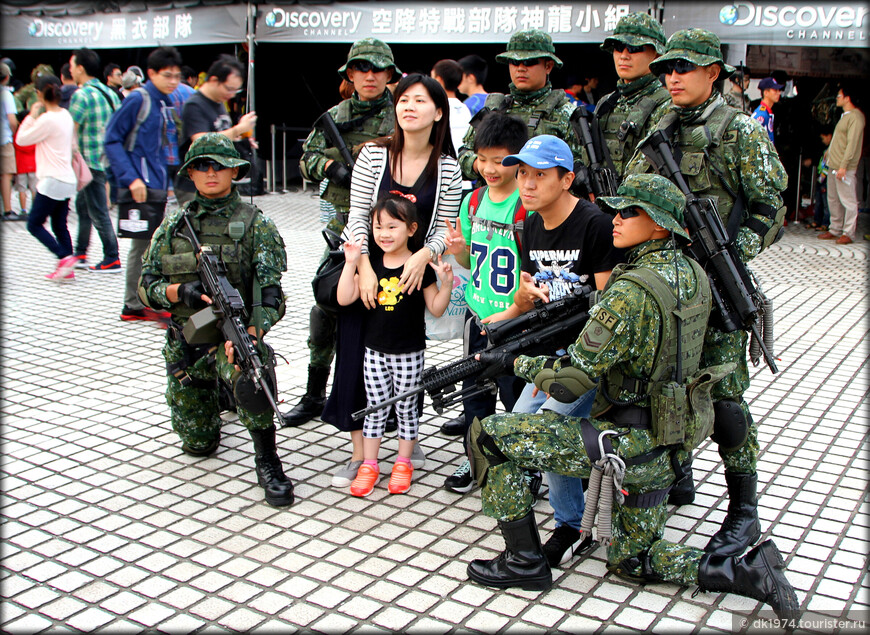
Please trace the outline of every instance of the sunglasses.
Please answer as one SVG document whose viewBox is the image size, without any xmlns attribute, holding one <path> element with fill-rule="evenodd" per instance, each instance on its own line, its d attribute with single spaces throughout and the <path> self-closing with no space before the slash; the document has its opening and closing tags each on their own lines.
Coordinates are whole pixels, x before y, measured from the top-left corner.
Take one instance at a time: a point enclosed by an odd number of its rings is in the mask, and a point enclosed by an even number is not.
<svg viewBox="0 0 870 635">
<path fill-rule="evenodd" d="M 202 160 L 194 162 L 190 167 L 197 171 L 205 173 L 210 169 L 216 172 L 227 169 L 230 169 L 214 160 L 209 159 L 207 160 Z"/>
<path fill-rule="evenodd" d="M 697 69 L 698 65 L 683 59 L 677 59 L 675 60 L 669 60 L 660 64 L 659 67 L 662 73 L 669 76 L 671 73 L 683 74 L 691 72 Z"/>
<path fill-rule="evenodd" d="M 645 45 L 634 46 L 625 44 L 626 43 L 618 42 L 613 45 L 613 50 L 620 53 L 626 51 L 630 54 L 642 53 L 645 49 Z"/>
<path fill-rule="evenodd" d="M 524 66 L 529 67 L 536 66 L 544 61 L 540 58 L 530 58 L 532 59 L 515 60 L 513 59 L 509 60 L 509 65 L 514 66 Z"/>
<path fill-rule="evenodd" d="M 385 69 L 379 67 L 367 60 L 359 60 L 355 61 L 351 64 L 351 68 L 362 73 L 375 72 L 375 73 L 384 71 Z"/>
<path fill-rule="evenodd" d="M 635 217 L 639 217 L 640 213 L 636 207 L 630 207 L 622 209 L 616 211 L 616 214 L 620 216 L 623 220 Z"/>
</svg>

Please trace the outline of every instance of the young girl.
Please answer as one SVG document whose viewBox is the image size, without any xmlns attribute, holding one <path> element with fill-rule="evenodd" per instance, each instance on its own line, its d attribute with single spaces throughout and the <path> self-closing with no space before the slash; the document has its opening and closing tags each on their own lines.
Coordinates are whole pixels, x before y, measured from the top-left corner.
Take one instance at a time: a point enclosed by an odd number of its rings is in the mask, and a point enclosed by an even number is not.
<svg viewBox="0 0 870 635">
<path fill-rule="evenodd" d="M 437 265 L 430 262 L 422 276 L 422 292 L 405 293 L 400 281 L 403 269 L 412 256 L 419 227 L 415 205 L 399 191 L 393 191 L 379 199 L 371 213 L 372 234 L 380 250 L 370 255 L 369 262 L 378 280 L 378 291 L 374 308 L 367 312 L 363 340 L 365 346 L 364 377 L 368 405 L 375 405 L 418 386 L 422 376 L 425 347 L 424 308 L 428 308 L 433 315 L 440 316 L 449 304 L 453 285 L 453 274 L 450 264 L 442 263 L 440 255 Z M 414 470 L 410 461 L 418 431 L 417 394 L 396 403 L 396 410 L 399 427 L 398 457 L 393 467 L 388 488 L 392 494 L 408 492 Z M 377 459 L 389 409 L 385 408 L 366 416 L 363 430 L 363 448 L 364 460 L 350 486 L 351 493 L 356 496 L 368 496 L 380 477 Z M 361 256 L 361 241 L 344 243 L 346 261 L 336 290 L 339 305 L 348 306 L 360 298 L 360 277 L 357 271 Z M 441 283 L 440 289 L 436 286 L 435 272 Z"/>
<path fill-rule="evenodd" d="M 18 130 L 17 140 L 22 145 L 36 144 L 36 157 L 37 193 L 33 200 L 27 223 L 27 230 L 58 258 L 58 265 L 54 272 L 46 275 L 49 279 L 60 282 L 74 279 L 73 268 L 77 259 L 72 256 L 72 244 L 67 225 L 70 198 L 76 196 L 76 176 L 72 166 L 72 155 L 74 124 L 69 112 L 60 107 L 61 81 L 53 75 L 41 75 L 35 85 L 37 98 Z M 45 229 L 44 224 L 50 218 L 54 236 Z"/>
</svg>

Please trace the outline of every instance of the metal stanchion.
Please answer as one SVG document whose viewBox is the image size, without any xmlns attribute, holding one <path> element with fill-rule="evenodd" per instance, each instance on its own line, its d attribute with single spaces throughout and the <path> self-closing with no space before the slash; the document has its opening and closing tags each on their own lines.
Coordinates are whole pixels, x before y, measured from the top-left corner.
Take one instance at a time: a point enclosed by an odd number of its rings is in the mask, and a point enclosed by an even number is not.
<svg viewBox="0 0 870 635">
<path fill-rule="evenodd" d="M 802 150 L 799 152 L 798 167 L 796 189 L 796 201 L 795 216 L 794 221 L 796 224 L 799 220 L 799 216 L 801 197 L 801 183 L 802 161 Z"/>
<path fill-rule="evenodd" d="M 265 191 L 268 193 L 272 193 L 271 174 L 270 169 L 271 171 L 271 161 L 267 159 L 265 162 Z"/>
<path fill-rule="evenodd" d="M 282 193 L 288 193 L 289 189 L 288 191 L 286 184 L 287 173 L 286 175 L 287 153 L 286 143 L 287 139 L 287 133 L 286 126 L 283 126 L 282 137 L 283 137 L 282 146 L 283 151 L 282 160 Z"/>
<path fill-rule="evenodd" d="M 271 124 L 270 128 L 271 134 L 271 152 L 272 156 L 271 173 L 271 180 L 272 188 L 270 191 L 275 192 L 275 162 L 276 158 L 275 154 L 276 132 L 276 128 L 275 124 Z"/>
</svg>

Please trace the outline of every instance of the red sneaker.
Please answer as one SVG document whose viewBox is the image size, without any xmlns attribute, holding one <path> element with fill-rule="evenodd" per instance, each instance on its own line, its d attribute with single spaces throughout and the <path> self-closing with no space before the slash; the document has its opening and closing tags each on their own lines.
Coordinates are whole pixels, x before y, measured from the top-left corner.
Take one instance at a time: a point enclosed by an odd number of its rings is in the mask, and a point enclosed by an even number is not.
<svg viewBox="0 0 870 635">
<path fill-rule="evenodd" d="M 407 462 L 397 462 L 393 466 L 388 486 L 388 491 L 392 494 L 397 494 L 406 493 L 410 488 L 413 472 L 413 466 Z"/>
</svg>

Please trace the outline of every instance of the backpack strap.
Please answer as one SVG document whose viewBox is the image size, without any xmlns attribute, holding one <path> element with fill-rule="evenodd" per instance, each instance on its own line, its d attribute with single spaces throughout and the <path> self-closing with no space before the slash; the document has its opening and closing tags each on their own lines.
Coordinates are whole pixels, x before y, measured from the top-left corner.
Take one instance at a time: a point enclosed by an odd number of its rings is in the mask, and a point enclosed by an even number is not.
<svg viewBox="0 0 870 635">
<path fill-rule="evenodd" d="M 142 103 L 140 106 L 134 126 L 127 135 L 124 146 L 127 152 L 132 152 L 135 147 L 139 129 L 144 121 L 149 117 L 151 109 L 151 100 L 150 96 L 145 88 L 140 87 L 133 91 L 142 95 Z"/>
<path fill-rule="evenodd" d="M 90 84 L 89 87 L 93 88 L 96 92 L 100 94 L 108 103 L 113 113 L 115 112 L 116 108 L 114 103 L 108 94 L 104 92 L 102 88 L 97 88 L 97 84 Z"/>
</svg>

